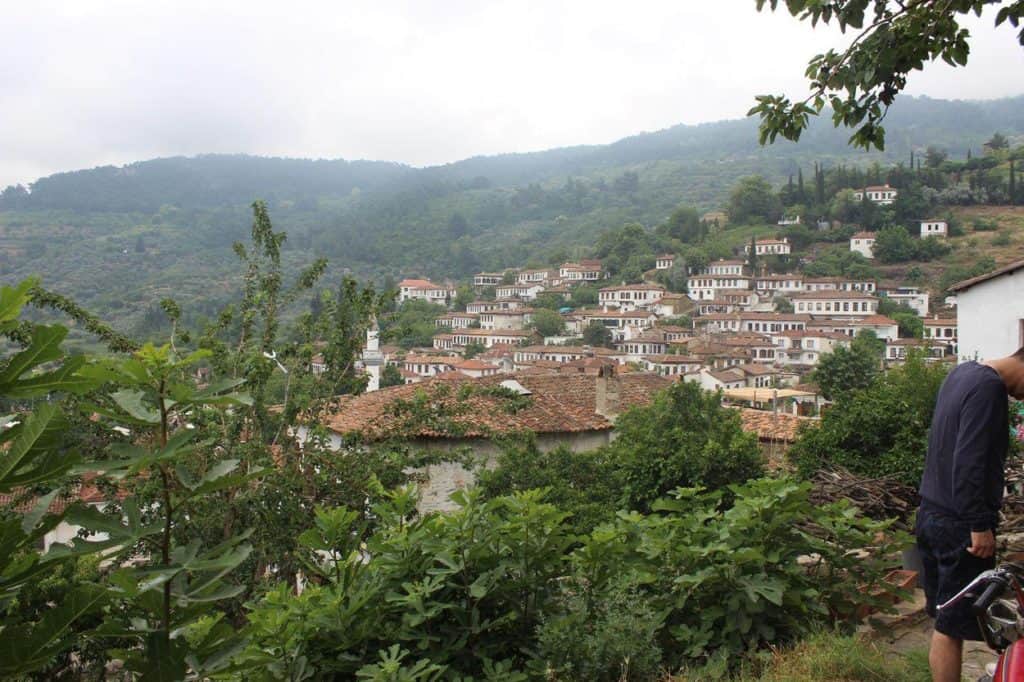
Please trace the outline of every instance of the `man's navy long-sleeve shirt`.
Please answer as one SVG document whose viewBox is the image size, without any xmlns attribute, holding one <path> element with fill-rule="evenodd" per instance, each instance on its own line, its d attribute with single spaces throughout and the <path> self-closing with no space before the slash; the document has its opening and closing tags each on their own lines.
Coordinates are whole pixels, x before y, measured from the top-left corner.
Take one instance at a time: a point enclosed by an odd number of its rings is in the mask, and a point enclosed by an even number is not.
<svg viewBox="0 0 1024 682">
<path fill-rule="evenodd" d="M 940 388 L 929 435 L 928 450 L 920 490 L 923 507 L 952 517 L 969 525 L 973 532 L 996 529 L 1004 488 L 1004 465 L 1009 442 L 1008 399 L 1005 385 L 994 368 L 974 362 L 967 362 L 956 367 L 948 376 Z"/>
</svg>

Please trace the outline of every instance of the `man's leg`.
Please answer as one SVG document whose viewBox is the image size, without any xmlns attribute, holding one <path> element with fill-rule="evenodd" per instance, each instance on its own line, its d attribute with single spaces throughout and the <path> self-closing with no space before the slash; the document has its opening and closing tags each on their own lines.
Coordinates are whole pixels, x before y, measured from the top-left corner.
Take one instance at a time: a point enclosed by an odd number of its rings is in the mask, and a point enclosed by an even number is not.
<svg viewBox="0 0 1024 682">
<path fill-rule="evenodd" d="M 933 682 L 961 682 L 962 652 L 963 640 L 956 639 L 934 630 L 932 637 L 929 654 L 929 661 Z"/>
</svg>

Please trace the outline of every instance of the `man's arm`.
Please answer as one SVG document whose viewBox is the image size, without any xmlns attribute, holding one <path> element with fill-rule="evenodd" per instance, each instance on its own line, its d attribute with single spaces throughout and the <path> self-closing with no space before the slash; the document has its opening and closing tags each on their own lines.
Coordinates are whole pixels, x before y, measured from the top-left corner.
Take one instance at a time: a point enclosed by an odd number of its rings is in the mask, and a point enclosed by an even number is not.
<svg viewBox="0 0 1024 682">
<path fill-rule="evenodd" d="M 1003 401 L 1003 389 L 1000 383 L 991 382 L 983 384 L 970 393 L 962 405 L 954 454 L 954 501 L 959 517 L 969 524 L 972 536 L 971 553 L 984 557 L 991 556 L 994 551 L 992 510 L 988 503 L 990 496 L 990 467 L 1001 466 L 996 446 L 996 438 L 1005 436 L 1001 428 L 1002 419 L 999 411 Z"/>
</svg>

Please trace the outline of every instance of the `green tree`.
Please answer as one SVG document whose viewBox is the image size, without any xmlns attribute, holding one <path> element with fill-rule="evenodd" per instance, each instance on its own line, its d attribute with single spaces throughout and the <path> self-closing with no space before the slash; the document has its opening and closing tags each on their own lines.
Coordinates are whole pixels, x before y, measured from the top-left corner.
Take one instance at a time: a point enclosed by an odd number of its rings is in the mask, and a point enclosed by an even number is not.
<svg viewBox="0 0 1024 682">
<path fill-rule="evenodd" d="M 482 464 L 476 469 L 477 483 L 487 499 L 533 489 L 547 490 L 546 499 L 560 509 L 571 514 L 570 520 L 576 533 L 588 533 L 601 523 L 612 519 L 621 502 L 620 472 L 613 466 L 606 449 L 578 452 L 563 446 L 542 453 L 533 434 L 527 434 L 518 438 L 499 440 L 500 450 L 495 462 Z"/>
<path fill-rule="evenodd" d="M 941 167 L 948 157 L 948 153 L 943 149 L 933 146 L 929 146 L 926 150 L 925 161 L 926 168 L 935 169 Z"/>
<path fill-rule="evenodd" d="M 897 322 L 900 336 L 904 338 L 923 338 L 924 332 L 924 325 L 923 321 L 916 312 L 898 312 L 891 316 L 893 320 Z"/>
<path fill-rule="evenodd" d="M 597 287 L 586 284 L 579 284 L 572 291 L 570 302 L 573 306 L 580 307 L 591 305 L 595 305 L 599 299 Z"/>
<path fill-rule="evenodd" d="M 992 150 L 997 151 L 1005 150 L 1009 148 L 1009 142 L 1006 136 L 998 132 L 996 132 L 985 144 L 985 146 Z"/>
<path fill-rule="evenodd" d="M 762 472 L 762 457 L 755 437 L 742 429 L 738 411 L 722 407 L 720 394 L 705 391 L 693 382 L 678 382 L 656 395 L 649 406 L 634 408 L 619 416 L 616 422 L 617 439 L 609 445 L 612 464 L 623 472 L 623 506 L 632 509 L 647 509 L 653 501 L 678 487 L 703 486 L 713 490 L 759 476 Z"/>
<path fill-rule="evenodd" d="M 483 343 L 478 341 L 472 341 L 467 344 L 463 352 L 463 357 L 467 359 L 471 359 L 486 351 L 486 349 Z"/>
<path fill-rule="evenodd" d="M 402 385 L 404 384 L 404 380 L 397 365 L 391 364 L 386 364 L 383 369 L 381 374 L 380 387 L 383 388 Z"/>
<path fill-rule="evenodd" d="M 762 176 L 748 176 L 741 179 L 733 189 L 730 195 L 728 206 L 729 219 L 732 224 L 775 223 L 781 211 L 781 205 L 770 184 Z"/>
<path fill-rule="evenodd" d="M 920 481 L 927 444 L 927 434 L 939 388 L 948 370 L 941 363 L 928 363 L 919 353 L 911 352 L 904 364 L 877 375 L 865 388 L 840 393 L 834 405 L 825 412 L 819 426 L 804 426 L 799 438 L 788 454 L 805 476 L 832 465 L 840 465 L 860 475 L 871 477 L 893 476 L 907 484 L 916 486 Z"/>
<path fill-rule="evenodd" d="M 873 252 L 876 258 L 883 263 L 894 263 L 915 260 L 919 254 L 918 241 L 911 237 L 908 231 L 902 226 L 885 227 L 877 232 Z"/>
<path fill-rule="evenodd" d="M 904 2 L 885 0 L 834 0 L 830 2 L 804 2 L 786 1 L 787 10 L 802 21 L 836 23 L 841 30 L 856 29 L 857 35 L 844 51 L 829 50 L 811 59 L 806 70 L 811 92 L 804 100 L 793 102 L 783 95 L 760 95 L 748 115 L 758 114 L 761 118 L 760 143 L 773 142 L 779 135 L 794 142 L 808 126 L 810 116 L 819 114 L 827 105 L 833 110 L 833 124 L 857 128 L 849 141 L 857 147 L 884 149 L 885 131 L 881 123 L 890 105 L 905 86 L 909 73 L 923 69 L 925 63 L 939 58 L 951 65 L 962 66 L 968 62 L 969 32 L 959 22 L 970 13 L 979 14 L 987 7 L 999 7 L 994 21 L 997 26 L 1007 21 L 1016 26 L 1024 13 L 1024 4 L 1011 0 L 966 0 L 950 3 Z M 758 11 L 768 5 L 774 11 L 779 0 L 755 0 Z M 1023 29 L 1018 37 L 1024 45 Z"/>
<path fill-rule="evenodd" d="M 704 228 L 701 222 L 699 211 L 690 206 L 680 206 L 675 209 L 666 222 L 657 228 L 657 233 L 680 241 L 684 243 L 697 243 L 704 235 Z"/>
<path fill-rule="evenodd" d="M 848 347 L 838 346 L 831 352 L 822 355 L 812 375 L 813 380 L 817 383 L 826 399 L 834 400 L 851 391 L 864 388 L 871 384 L 880 371 L 881 361 L 886 345 L 871 330 L 862 330 L 853 340 Z"/>
<path fill-rule="evenodd" d="M 542 337 L 559 336 L 565 331 L 565 321 L 559 313 L 553 310 L 545 309 L 536 309 L 533 314 L 530 326 L 538 332 Z"/>
<path fill-rule="evenodd" d="M 773 299 L 773 307 L 776 312 L 790 314 L 794 312 L 794 306 L 790 300 L 782 296 L 777 295 Z"/>
<path fill-rule="evenodd" d="M 596 321 L 592 321 L 584 330 L 582 335 L 583 343 L 595 347 L 609 347 L 612 339 L 611 331 L 603 323 Z"/>
</svg>

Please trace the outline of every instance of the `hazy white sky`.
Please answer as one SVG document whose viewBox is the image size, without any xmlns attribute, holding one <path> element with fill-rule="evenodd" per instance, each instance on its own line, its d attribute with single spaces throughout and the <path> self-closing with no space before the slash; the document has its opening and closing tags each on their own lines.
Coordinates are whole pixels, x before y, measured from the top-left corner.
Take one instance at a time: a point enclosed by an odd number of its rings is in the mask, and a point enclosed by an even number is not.
<svg viewBox="0 0 1024 682">
<path fill-rule="evenodd" d="M 0 71 L 0 187 L 60 171 L 181 154 L 232 152 L 309 157 L 394 160 L 423 166 L 484 154 L 528 151 L 582 143 L 604 143 L 644 130 L 744 116 L 756 93 L 804 94 L 803 70 L 810 56 L 849 40 L 833 29 L 813 29 L 784 13 L 756 13 L 754 0 L 643 0 L 608 2 L 597 0 L 350 0 L 273 2 L 100 0 L 34 1 L 5 6 L 0 31 L 4 67 Z M 1009 26 L 994 30 L 991 15 L 969 23 L 974 35 L 970 67 L 956 70 L 939 63 L 912 77 L 907 92 L 941 98 L 990 98 L 1024 93 L 1024 54 Z"/>
</svg>

